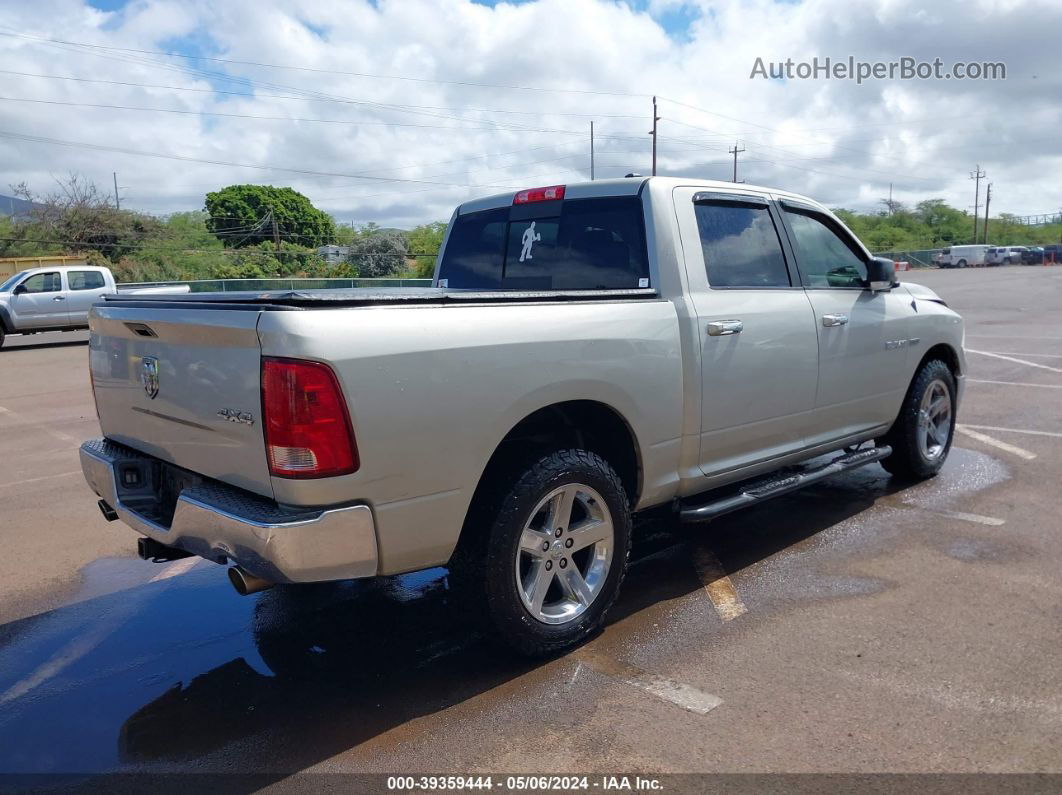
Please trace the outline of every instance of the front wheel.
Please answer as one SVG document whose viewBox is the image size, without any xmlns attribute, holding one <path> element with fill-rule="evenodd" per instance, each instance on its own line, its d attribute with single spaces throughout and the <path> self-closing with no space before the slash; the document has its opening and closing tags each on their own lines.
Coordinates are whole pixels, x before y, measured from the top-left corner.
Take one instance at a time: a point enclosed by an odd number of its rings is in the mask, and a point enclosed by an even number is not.
<svg viewBox="0 0 1062 795">
<path fill-rule="evenodd" d="M 958 261 L 957 266 L 959 268 L 964 268 L 967 266 L 967 262 L 963 259 Z"/>
<path fill-rule="evenodd" d="M 509 646 L 526 655 L 553 654 L 573 645 L 599 629 L 618 593 L 627 565 L 631 541 L 630 507 L 623 485 L 609 463 L 591 451 L 568 449 L 544 455 L 525 469 L 502 496 L 498 512 L 488 533 L 485 570 L 487 609 L 495 629 Z"/>
<path fill-rule="evenodd" d="M 924 364 L 913 380 L 904 399 L 899 415 L 887 434 L 879 443 L 891 445 L 893 453 L 880 463 L 887 471 L 896 476 L 914 479 L 925 479 L 935 476 L 944 464 L 952 443 L 956 419 L 956 390 L 954 376 L 946 363 L 940 360 L 933 360 Z"/>
</svg>

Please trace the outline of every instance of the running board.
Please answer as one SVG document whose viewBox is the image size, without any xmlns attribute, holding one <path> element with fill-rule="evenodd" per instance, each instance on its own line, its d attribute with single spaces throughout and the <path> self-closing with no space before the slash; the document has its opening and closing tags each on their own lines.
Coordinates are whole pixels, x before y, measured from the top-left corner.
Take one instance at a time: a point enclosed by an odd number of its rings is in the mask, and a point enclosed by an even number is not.
<svg viewBox="0 0 1062 795">
<path fill-rule="evenodd" d="M 889 456 L 893 450 L 886 445 L 842 455 L 819 467 L 782 475 L 776 475 L 746 484 L 736 493 L 701 504 L 690 504 L 686 501 L 680 501 L 679 513 L 680 519 L 683 523 L 705 522 L 728 513 L 795 491 L 831 476 L 877 462 Z"/>
</svg>

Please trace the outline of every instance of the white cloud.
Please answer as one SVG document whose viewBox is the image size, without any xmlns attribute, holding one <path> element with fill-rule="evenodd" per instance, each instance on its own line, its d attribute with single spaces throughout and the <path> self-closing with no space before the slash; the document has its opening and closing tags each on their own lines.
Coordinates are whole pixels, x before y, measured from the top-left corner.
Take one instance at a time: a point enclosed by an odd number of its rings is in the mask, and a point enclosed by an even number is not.
<svg viewBox="0 0 1062 795">
<path fill-rule="evenodd" d="M 1062 77 L 1052 63 L 1062 10 L 1058 3 L 943 0 L 925 11 L 917 0 L 809 0 L 799 4 L 752 0 L 691 3 L 663 0 L 632 6 L 598 0 L 548 0 L 489 8 L 460 0 L 383 0 L 325 4 L 308 0 L 134 0 L 117 12 L 100 12 L 74 0 L 43 0 L 0 7 L 0 32 L 23 34 L 0 36 L 0 69 L 112 81 L 97 83 L 5 75 L 0 96 L 14 98 L 190 111 L 169 113 L 0 100 L 0 131 L 230 163 L 376 177 L 372 180 L 186 162 L 0 138 L 0 186 L 25 181 L 43 191 L 54 176 L 76 169 L 106 186 L 117 170 L 129 205 L 158 213 L 201 206 L 204 192 L 238 181 L 290 184 L 342 219 L 400 225 L 447 218 L 454 204 L 470 197 L 511 187 L 576 181 L 588 177 L 588 121 L 596 120 L 599 177 L 649 171 L 650 94 L 668 97 L 660 102 L 660 172 L 727 179 L 731 170 L 726 148 L 742 141 L 741 176 L 808 194 L 834 205 L 869 208 L 894 185 L 896 198 L 908 202 L 941 195 L 960 208 L 973 201 L 967 174 L 979 161 L 994 184 L 993 209 L 1018 213 L 1048 212 L 1062 204 L 1057 133 L 1061 120 Z M 748 78 L 755 58 L 807 60 L 815 56 L 864 60 L 921 59 L 1005 61 L 1007 81 L 770 81 Z M 287 70 L 46 43 L 25 36 L 149 51 L 195 44 L 218 58 L 298 66 L 327 72 Z M 653 17 L 696 10 L 685 36 L 671 36 Z M 477 86 L 469 83 L 569 89 L 570 93 Z M 337 72 L 416 78 L 384 79 Z M 208 112 L 282 120 L 198 114 Z"/>
</svg>

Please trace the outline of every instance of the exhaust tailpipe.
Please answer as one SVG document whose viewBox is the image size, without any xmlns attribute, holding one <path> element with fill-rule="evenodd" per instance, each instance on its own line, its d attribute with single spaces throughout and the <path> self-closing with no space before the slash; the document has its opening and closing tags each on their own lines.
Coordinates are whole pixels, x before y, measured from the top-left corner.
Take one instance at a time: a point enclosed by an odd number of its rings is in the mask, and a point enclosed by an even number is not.
<svg viewBox="0 0 1062 795">
<path fill-rule="evenodd" d="M 192 553 L 170 546 L 165 545 L 151 538 L 142 537 L 137 540 L 137 549 L 138 555 L 141 559 L 157 563 L 171 561 L 191 557 Z"/>
<path fill-rule="evenodd" d="M 104 518 L 109 522 L 115 521 L 119 518 L 117 513 L 108 503 L 101 499 L 98 502 L 98 506 Z"/>
<path fill-rule="evenodd" d="M 227 569 L 229 579 L 235 589 L 240 595 L 244 596 L 271 588 L 274 583 L 254 575 L 250 573 L 238 566 L 234 566 Z"/>
</svg>

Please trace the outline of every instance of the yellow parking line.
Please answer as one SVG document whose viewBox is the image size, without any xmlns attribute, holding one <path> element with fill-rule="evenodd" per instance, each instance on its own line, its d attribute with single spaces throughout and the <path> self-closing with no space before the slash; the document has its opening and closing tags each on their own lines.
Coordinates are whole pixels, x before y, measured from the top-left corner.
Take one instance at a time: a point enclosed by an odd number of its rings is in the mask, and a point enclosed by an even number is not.
<svg viewBox="0 0 1062 795">
<path fill-rule="evenodd" d="M 693 550 L 693 562 L 699 578 L 706 593 L 722 620 L 730 621 L 748 612 L 727 573 L 714 553 L 705 547 L 698 547 Z"/>
</svg>

